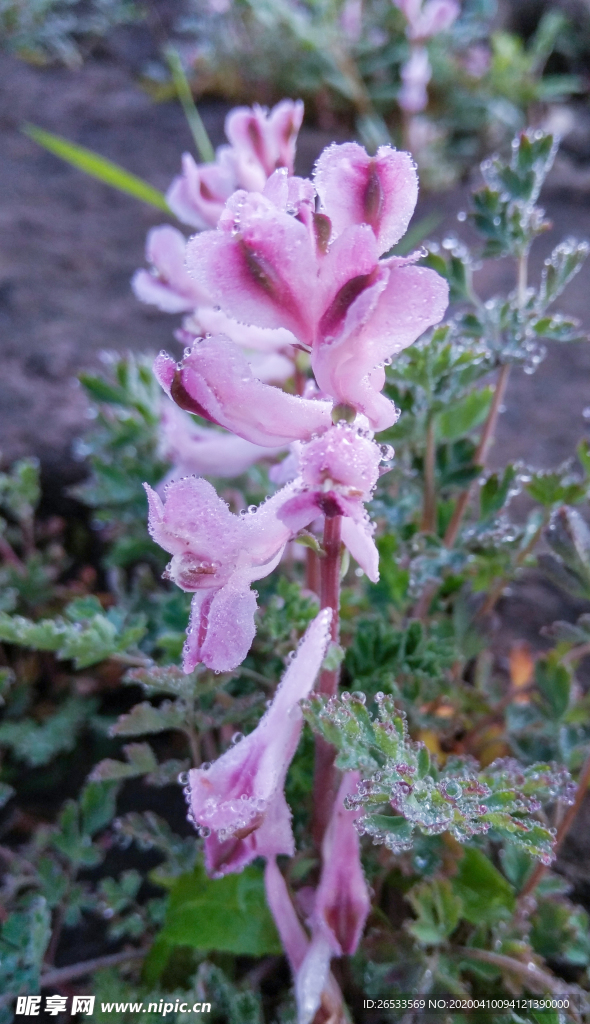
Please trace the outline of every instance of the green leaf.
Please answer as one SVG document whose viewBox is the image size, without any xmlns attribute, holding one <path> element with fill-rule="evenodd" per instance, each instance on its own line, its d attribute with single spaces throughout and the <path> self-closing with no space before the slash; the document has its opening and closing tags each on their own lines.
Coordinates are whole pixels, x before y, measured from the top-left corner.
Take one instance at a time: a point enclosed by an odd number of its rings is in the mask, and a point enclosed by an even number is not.
<svg viewBox="0 0 590 1024">
<path fill-rule="evenodd" d="M 590 923 L 587 913 L 581 908 L 575 907 L 564 900 L 544 899 L 538 900 L 536 911 L 532 918 L 532 926 L 530 935 L 531 943 L 535 951 L 547 959 L 561 961 L 582 967 L 587 966 L 590 961 L 590 938 L 589 927 Z"/>
<path fill-rule="evenodd" d="M 40 128 L 32 124 L 25 124 L 22 128 L 23 133 L 52 153 L 87 174 L 118 190 L 157 208 L 166 213 L 171 213 L 164 195 L 158 190 L 140 178 L 107 159 L 86 148 Z"/>
<path fill-rule="evenodd" d="M 462 399 L 453 403 L 450 407 L 436 416 L 437 437 L 441 440 L 452 441 L 464 436 L 481 424 L 487 416 L 493 398 L 494 390 L 491 386 L 478 391 L 474 391 L 468 394 Z"/>
<path fill-rule="evenodd" d="M 417 940 L 427 946 L 441 944 L 449 937 L 458 925 L 463 910 L 461 897 L 455 892 L 448 880 L 438 879 L 421 883 L 410 890 L 406 895 L 418 919 L 410 923 L 407 928 Z"/>
<path fill-rule="evenodd" d="M 537 660 L 535 667 L 535 680 L 540 691 L 547 702 L 552 718 L 559 721 L 565 713 L 569 705 L 571 685 L 571 674 L 567 667 L 559 662 L 557 652 L 553 652 L 545 658 Z"/>
<path fill-rule="evenodd" d="M 466 848 L 464 855 L 460 860 L 457 874 L 452 878 L 452 888 L 455 895 L 462 901 L 463 917 L 472 924 L 491 924 L 511 916 L 515 908 L 515 898 L 513 888 L 482 852 L 474 848 Z"/>
<path fill-rule="evenodd" d="M 106 827 L 113 820 L 116 809 L 116 801 L 118 790 L 118 784 L 102 785 L 91 781 L 86 784 L 82 791 L 80 796 L 81 828 L 82 834 L 92 836 Z"/>
<path fill-rule="evenodd" d="M 157 708 L 148 702 L 135 705 L 129 713 L 122 715 L 110 729 L 111 735 L 117 735 L 128 736 L 157 733 L 170 729 L 179 729 L 184 726 L 186 717 L 182 708 L 172 701 L 165 701 Z"/>
<path fill-rule="evenodd" d="M 550 256 L 545 262 L 539 293 L 539 301 L 542 310 L 552 303 L 563 291 L 567 285 L 579 271 L 587 257 L 590 250 L 588 242 L 578 242 L 571 238 L 563 241 L 554 249 Z"/>
<path fill-rule="evenodd" d="M 127 744 L 123 749 L 128 763 L 108 758 L 98 763 L 91 772 L 89 779 L 95 782 L 138 777 L 156 770 L 158 766 L 154 753 L 148 743 Z"/>
<path fill-rule="evenodd" d="M 240 875 L 230 874 L 218 880 L 209 880 L 202 865 L 197 865 L 192 873 L 180 876 L 170 889 L 170 900 L 164 927 L 159 936 L 165 941 L 206 951 L 224 951 L 237 955 L 262 956 L 279 954 L 282 949 L 272 918 L 266 904 L 263 872 L 255 866 L 248 867 Z"/>
</svg>

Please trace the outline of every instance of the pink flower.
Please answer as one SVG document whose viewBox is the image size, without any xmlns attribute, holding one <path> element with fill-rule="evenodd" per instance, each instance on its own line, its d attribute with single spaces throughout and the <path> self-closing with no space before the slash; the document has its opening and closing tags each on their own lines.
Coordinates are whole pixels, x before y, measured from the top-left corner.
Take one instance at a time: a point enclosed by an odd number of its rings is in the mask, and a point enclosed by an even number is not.
<svg viewBox="0 0 590 1024">
<path fill-rule="evenodd" d="M 423 0 L 392 0 L 403 13 L 408 21 L 407 34 L 409 39 L 423 41 L 449 29 L 460 13 L 460 5 L 454 0 L 426 0 L 425 4 Z"/>
<path fill-rule="evenodd" d="M 168 225 L 163 225 L 150 230 L 147 237 L 146 248 L 146 260 L 153 266 L 151 271 L 141 269 L 136 272 L 132 280 L 132 287 L 136 296 L 140 301 L 154 305 L 165 312 L 174 313 L 192 310 L 198 305 L 207 301 L 207 297 L 185 270 L 185 257 L 186 239 L 178 230 Z"/>
<path fill-rule="evenodd" d="M 215 163 L 198 165 L 189 153 L 183 155 L 181 175 L 174 179 L 166 196 L 168 204 L 180 221 L 200 230 L 216 226 L 226 201 L 238 189 L 262 191 L 268 179 L 277 168 L 284 168 L 292 175 L 297 136 L 303 117 L 304 108 L 301 101 L 283 100 L 269 112 L 257 105 L 252 108 L 240 107 L 230 111 L 226 119 L 225 132 L 232 145 L 218 148 Z"/>
<path fill-rule="evenodd" d="M 322 870 L 310 920 L 312 936 L 310 941 L 296 914 L 283 878 L 275 863 L 268 861 L 265 877 L 267 899 L 294 974 L 299 1024 L 310 1024 L 320 1004 L 335 997 L 335 986 L 329 972 L 332 956 L 353 955 L 357 948 L 370 910 L 370 898 L 360 859 L 360 844 L 354 821 L 357 812 L 345 809 L 344 800 L 359 784 L 359 772 L 349 772 L 343 778 L 322 846 Z"/>
<path fill-rule="evenodd" d="M 398 99 L 400 107 L 408 113 L 417 113 L 425 109 L 428 104 L 427 86 L 430 80 L 432 71 L 427 51 L 423 46 L 412 47 L 411 56 L 401 69 L 402 86 Z"/>
<path fill-rule="evenodd" d="M 173 180 L 166 195 L 167 204 L 181 222 L 199 230 L 215 226 L 223 210 L 226 201 L 235 190 L 239 187 L 235 154 L 228 145 L 218 149 L 215 163 L 198 165 L 190 154 L 184 153 L 182 159 L 182 173 Z"/>
<path fill-rule="evenodd" d="M 404 235 L 414 211 L 418 194 L 418 182 L 414 163 L 409 153 L 396 151 L 387 146 L 380 147 L 373 158 L 359 144 L 352 142 L 326 148 L 320 156 L 316 164 L 314 180 L 323 209 L 329 216 L 335 238 L 353 224 L 368 224 L 375 233 L 379 255 L 388 250 Z"/>
<path fill-rule="evenodd" d="M 229 748 L 211 767 L 190 770 L 188 779 L 190 810 L 194 823 L 208 834 L 205 845 L 208 870 L 221 874 L 240 869 L 258 855 L 273 858 L 280 853 L 294 855 L 294 842 L 290 822 L 291 815 L 283 794 L 286 774 L 298 744 L 303 723 L 299 701 L 309 694 L 321 665 L 330 637 L 331 609 L 324 609 L 310 624 L 275 694 L 272 704 L 253 732 Z"/>
<path fill-rule="evenodd" d="M 172 402 L 164 399 L 160 415 L 160 444 L 164 458 L 171 462 L 174 468 L 167 482 L 190 474 L 223 477 L 239 476 L 259 460 L 280 453 L 282 448 L 271 449 L 262 447 L 230 433 L 201 426 Z"/>
<path fill-rule="evenodd" d="M 397 419 L 393 404 L 379 393 L 384 383 L 383 362 L 416 340 L 427 328 L 440 320 L 447 305 L 447 283 L 431 270 L 409 265 L 413 260 L 394 258 L 379 261 L 379 255 L 404 233 L 416 199 L 416 177 L 410 156 L 382 146 L 373 161 L 355 144 L 331 147 L 318 163 L 318 187 L 324 212 L 314 215 L 305 199 L 295 216 L 284 211 L 262 194 L 237 194 L 228 204 L 216 232 L 206 232 L 188 242 L 188 267 L 197 282 L 232 319 L 266 328 L 287 328 L 302 346 L 311 350 L 311 361 L 318 385 L 338 403 L 344 403 L 365 414 L 374 430 L 385 429 Z"/>
<path fill-rule="evenodd" d="M 146 484 L 149 506 L 149 529 L 154 540 L 173 556 L 166 575 L 185 591 L 194 592 L 183 662 L 185 672 L 191 672 L 200 661 L 216 671 L 228 671 L 238 666 L 246 656 L 255 634 L 256 595 L 250 589 L 251 583 L 268 575 L 277 566 L 291 531 L 276 515 L 281 503 L 290 496 L 292 485 L 265 502 L 256 510 L 239 516 L 232 514 L 210 483 L 201 478 L 190 477 L 170 483 L 166 491 L 165 502 Z"/>
<path fill-rule="evenodd" d="M 297 448 L 299 475 L 294 483 L 299 492 L 284 502 L 277 515 L 296 533 L 322 514 L 329 518 L 337 515 L 348 517 L 342 521 L 347 524 L 342 540 L 367 574 L 375 583 L 378 579 L 378 554 L 372 537 L 373 529 L 363 504 L 370 499 L 379 475 L 379 467 L 382 457 L 379 447 L 355 427 L 338 424 L 316 439 Z"/>
<path fill-rule="evenodd" d="M 309 439 L 314 433 L 327 428 L 331 423 L 331 403 L 297 397 L 262 383 L 254 377 L 246 358 L 239 348 L 223 336 L 198 340 L 179 366 L 163 352 L 154 363 L 154 371 L 164 390 L 184 409 L 209 419 L 257 445 L 273 448 L 286 446 L 294 440 Z"/>
<path fill-rule="evenodd" d="M 289 174 L 293 174 L 293 169 L 297 136 L 303 120 L 304 108 L 302 101 L 287 100 L 280 101 L 270 112 L 256 104 L 252 108 L 240 107 L 233 109 L 227 116 L 225 127 L 226 135 L 233 147 L 237 163 L 238 179 L 241 187 L 251 191 L 262 191 L 267 180 L 277 168 L 286 168 Z"/>
</svg>

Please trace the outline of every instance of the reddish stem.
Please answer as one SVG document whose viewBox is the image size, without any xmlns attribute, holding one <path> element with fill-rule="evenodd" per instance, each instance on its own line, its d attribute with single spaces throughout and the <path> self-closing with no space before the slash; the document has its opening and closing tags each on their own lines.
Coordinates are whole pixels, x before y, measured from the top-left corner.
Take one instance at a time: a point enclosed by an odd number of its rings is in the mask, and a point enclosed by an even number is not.
<svg viewBox="0 0 590 1024">
<path fill-rule="evenodd" d="M 317 736 L 315 742 L 315 758 L 312 832 L 317 848 L 321 847 L 323 836 L 330 817 L 337 787 L 338 775 L 334 762 L 336 750 L 321 737 Z M 321 608 L 331 608 L 333 613 L 331 627 L 331 637 L 333 641 L 338 641 L 339 629 L 340 567 L 341 561 L 341 516 L 325 518 L 323 544 L 324 556 L 321 560 L 321 583 L 320 588 Z M 328 697 L 335 695 L 338 687 L 339 669 L 322 671 L 317 686 L 317 692 Z"/>
</svg>

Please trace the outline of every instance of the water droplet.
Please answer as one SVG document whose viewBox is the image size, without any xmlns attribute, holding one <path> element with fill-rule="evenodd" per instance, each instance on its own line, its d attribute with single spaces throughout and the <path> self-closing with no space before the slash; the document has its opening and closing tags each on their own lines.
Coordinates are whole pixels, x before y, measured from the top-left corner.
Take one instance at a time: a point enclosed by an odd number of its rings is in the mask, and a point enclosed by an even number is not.
<svg viewBox="0 0 590 1024">
<path fill-rule="evenodd" d="M 185 771 L 178 774 L 177 779 L 178 783 L 183 787 L 187 786 L 189 779 L 189 773 Z"/>
<path fill-rule="evenodd" d="M 457 214 L 457 220 L 460 222 L 465 222 L 467 218 L 467 215 L 465 211 L 459 211 Z"/>
<path fill-rule="evenodd" d="M 244 739 L 244 734 L 241 732 L 237 732 L 235 733 L 234 733 L 231 739 L 231 744 L 235 744 L 239 742 Z"/>
<path fill-rule="evenodd" d="M 204 771 L 208 771 L 211 767 L 212 762 L 207 761 L 202 763 L 200 767 Z"/>
</svg>

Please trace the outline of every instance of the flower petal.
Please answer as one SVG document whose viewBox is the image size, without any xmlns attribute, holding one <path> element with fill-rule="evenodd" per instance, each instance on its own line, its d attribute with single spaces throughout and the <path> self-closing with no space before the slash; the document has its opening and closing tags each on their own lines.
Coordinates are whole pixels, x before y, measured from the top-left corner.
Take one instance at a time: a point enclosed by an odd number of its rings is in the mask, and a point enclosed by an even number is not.
<svg viewBox="0 0 590 1024">
<path fill-rule="evenodd" d="M 374 157 L 370 157 L 363 147 L 353 142 L 340 145 L 333 145 L 324 150 L 316 164 L 315 183 L 323 208 L 331 220 L 335 234 L 339 235 L 352 224 L 369 224 L 377 240 L 379 253 L 385 252 L 400 239 L 407 229 L 417 201 L 418 183 L 414 161 L 409 153 L 397 151 L 389 146 L 381 146 Z"/>
<path fill-rule="evenodd" d="M 315 247 L 306 227 L 295 218 L 279 210 L 264 196 L 252 193 L 237 193 L 226 209 L 218 231 L 202 233 L 189 241 L 187 248 L 187 266 L 198 284 L 225 313 L 239 321 L 266 328 L 285 328 L 293 333 L 301 344 L 311 345 L 313 333 L 313 300 L 316 281 Z"/>
<path fill-rule="evenodd" d="M 446 281 L 428 268 L 383 261 L 378 281 L 363 291 L 350 307 L 338 333 L 333 337 L 319 340 L 312 352 L 312 366 L 320 388 L 333 396 L 334 400 L 351 406 L 366 415 L 373 429 L 379 431 L 395 423 L 397 415 L 392 404 L 378 393 L 386 380 L 381 364 L 412 343 L 429 327 L 439 322 L 444 314 L 448 300 L 448 286 Z"/>
<path fill-rule="evenodd" d="M 181 222 L 201 230 L 216 226 L 227 199 L 239 186 L 235 156 L 229 147 L 221 147 L 217 152 L 216 162 L 198 166 L 190 154 L 185 153 L 182 158 L 182 174 L 174 179 L 166 195 L 167 204 Z"/>
<path fill-rule="evenodd" d="M 270 858 L 269 863 L 275 863 L 274 858 L 280 854 L 294 856 L 295 847 L 291 824 L 291 812 L 282 790 L 277 790 L 269 805 L 261 825 L 242 839 L 234 835 L 222 841 L 214 831 L 204 840 L 206 871 L 213 877 L 221 877 L 229 873 L 239 872 L 257 857 Z"/>
<path fill-rule="evenodd" d="M 342 520 L 342 540 L 351 555 L 373 583 L 377 583 L 379 579 L 379 553 L 373 538 L 374 528 L 367 515 L 360 522 L 348 517 Z"/>
<path fill-rule="evenodd" d="M 335 802 L 331 819 L 326 830 L 322 846 L 322 871 L 314 905 L 314 936 L 318 933 L 323 935 L 331 945 L 332 953 L 336 955 L 352 955 L 357 949 L 371 905 L 369 894 L 360 859 L 360 844 L 354 821 L 358 811 L 345 809 L 345 798 L 355 790 L 360 780 L 360 773 L 355 771 L 344 774 Z"/>
<path fill-rule="evenodd" d="M 208 608 L 206 628 L 206 634 L 200 647 L 200 660 L 210 669 L 221 672 L 234 670 L 247 656 L 256 632 L 254 618 L 257 607 L 256 595 L 250 588 L 250 581 L 245 574 L 235 573 L 226 585 L 217 590 Z"/>
<path fill-rule="evenodd" d="M 329 639 L 330 611 L 325 609 L 311 623 L 277 690 L 271 706 L 252 733 L 230 748 L 208 769 L 193 769 L 189 774 L 191 810 L 195 822 L 219 833 L 222 841 L 237 832 L 243 838 L 261 825 L 277 791 L 282 789 L 286 773 L 297 746 L 303 722 L 298 702 L 310 692 L 324 656 Z"/>
<path fill-rule="evenodd" d="M 153 272 L 138 270 L 132 280 L 132 287 L 136 296 L 139 300 L 156 306 L 166 312 L 174 313 L 192 310 L 199 304 L 205 302 L 207 297 L 185 270 L 185 259 L 186 239 L 178 230 L 169 225 L 163 225 L 150 230 L 147 237 L 146 248 L 146 258 L 153 268 Z"/>
<path fill-rule="evenodd" d="M 254 377 L 245 357 L 238 347 L 222 336 L 198 341 L 183 362 L 171 388 L 172 397 L 184 408 L 206 416 L 241 437 L 256 444 L 272 448 L 284 446 L 298 439 L 309 439 L 312 434 L 329 426 L 331 422 L 331 403 L 301 398 L 262 383 Z M 169 365 L 165 363 L 165 372 L 169 375 Z"/>
<path fill-rule="evenodd" d="M 280 453 L 285 448 L 279 447 L 272 449 L 263 447 L 224 431 L 215 430 L 201 426 L 172 402 L 165 403 L 160 413 L 160 441 L 164 457 L 172 463 L 174 468 L 167 482 L 190 474 L 223 477 L 237 477 L 258 461 Z"/>
</svg>

